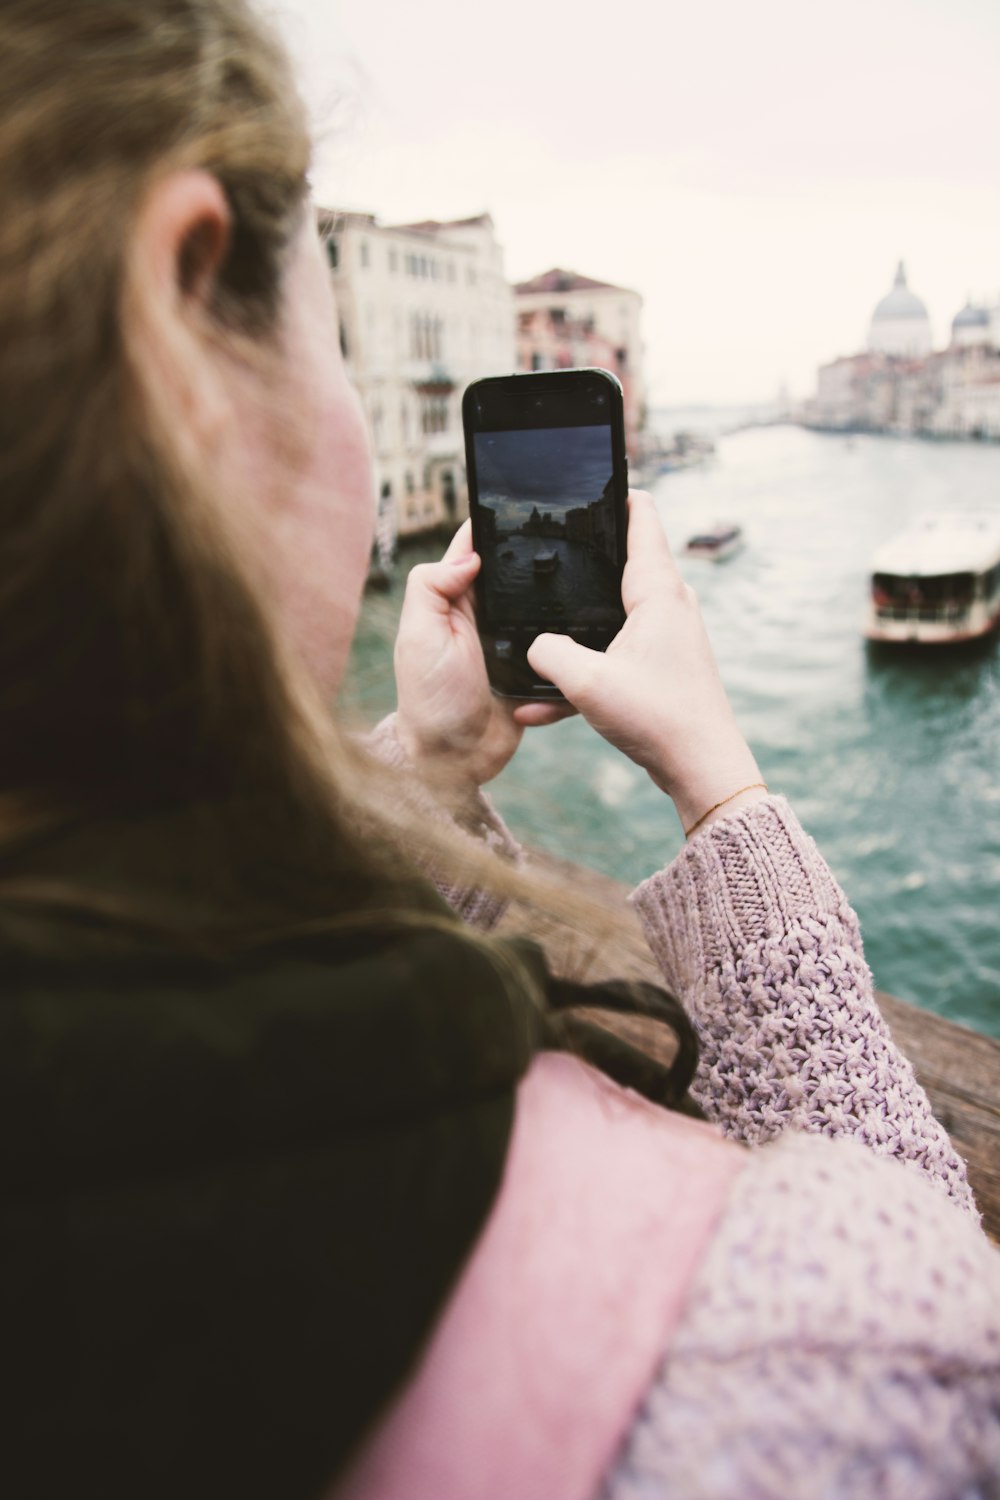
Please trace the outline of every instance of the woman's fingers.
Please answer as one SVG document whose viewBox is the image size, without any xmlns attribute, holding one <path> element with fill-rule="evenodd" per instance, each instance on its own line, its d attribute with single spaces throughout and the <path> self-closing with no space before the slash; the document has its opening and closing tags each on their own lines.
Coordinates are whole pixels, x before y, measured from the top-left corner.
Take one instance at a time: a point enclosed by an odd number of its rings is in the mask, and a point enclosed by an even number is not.
<svg viewBox="0 0 1000 1500">
<path fill-rule="evenodd" d="M 472 553 L 472 537 L 471 520 L 466 519 L 455 533 L 444 554 L 442 561 L 448 562 L 458 560 Z"/>
<path fill-rule="evenodd" d="M 582 708 L 589 685 L 604 659 L 603 654 L 585 647 L 565 635 L 545 633 L 535 638 L 527 652 L 528 662 L 534 671 L 555 685 L 572 704 Z"/>
<path fill-rule="evenodd" d="M 680 576 L 653 501 L 649 495 L 641 491 L 630 491 L 627 545 L 627 563 L 622 583 L 623 603 L 629 613 L 644 599 L 663 589 L 665 584 L 680 583 Z"/>
<path fill-rule="evenodd" d="M 451 556 L 447 553 L 441 562 L 420 564 L 411 569 L 407 579 L 406 602 L 409 607 L 429 608 L 435 613 L 445 614 L 468 589 L 480 566 L 479 554 L 469 551 L 463 554 Z"/>
<path fill-rule="evenodd" d="M 514 722 L 523 727 L 539 727 L 555 723 L 576 714 L 577 710 L 568 702 L 538 700 L 519 704 L 513 710 Z"/>
</svg>

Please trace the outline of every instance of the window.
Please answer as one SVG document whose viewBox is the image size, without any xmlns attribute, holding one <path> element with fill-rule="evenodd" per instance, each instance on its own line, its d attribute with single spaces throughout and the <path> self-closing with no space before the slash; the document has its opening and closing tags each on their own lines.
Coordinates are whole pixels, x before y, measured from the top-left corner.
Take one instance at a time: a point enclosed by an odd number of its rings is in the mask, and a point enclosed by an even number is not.
<svg viewBox="0 0 1000 1500">
<path fill-rule="evenodd" d="M 360 263 L 363 269 L 369 267 L 369 248 L 367 240 L 361 240 L 359 248 Z"/>
<path fill-rule="evenodd" d="M 332 269 L 337 270 L 339 262 L 339 251 L 337 239 L 332 236 L 326 240 L 326 251 L 329 264 Z"/>
<path fill-rule="evenodd" d="M 412 472 L 410 471 L 406 471 L 405 476 L 405 487 L 406 493 L 409 497 L 414 494 L 415 487 Z"/>
<path fill-rule="evenodd" d="M 447 396 L 429 396 L 424 398 L 421 407 L 421 427 L 424 435 L 447 432 L 449 424 L 449 413 Z"/>
</svg>

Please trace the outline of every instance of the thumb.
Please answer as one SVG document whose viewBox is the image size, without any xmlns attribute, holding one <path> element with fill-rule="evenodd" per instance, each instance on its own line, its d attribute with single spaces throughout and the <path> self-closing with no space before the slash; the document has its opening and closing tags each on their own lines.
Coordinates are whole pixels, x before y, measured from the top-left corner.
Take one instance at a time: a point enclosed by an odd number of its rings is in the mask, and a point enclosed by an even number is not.
<svg viewBox="0 0 1000 1500">
<path fill-rule="evenodd" d="M 415 603 L 419 601 L 436 612 L 447 613 L 448 607 L 465 593 L 479 569 L 480 559 L 477 553 L 469 553 L 457 558 L 446 558 L 439 562 L 418 565 L 411 569 L 407 582 L 407 598 Z"/>
<path fill-rule="evenodd" d="M 541 634 L 534 641 L 527 651 L 528 662 L 534 671 L 554 684 L 573 705 L 581 708 L 581 699 L 585 699 L 595 672 L 604 660 L 604 655 L 581 645 L 568 636 L 556 634 Z"/>
</svg>

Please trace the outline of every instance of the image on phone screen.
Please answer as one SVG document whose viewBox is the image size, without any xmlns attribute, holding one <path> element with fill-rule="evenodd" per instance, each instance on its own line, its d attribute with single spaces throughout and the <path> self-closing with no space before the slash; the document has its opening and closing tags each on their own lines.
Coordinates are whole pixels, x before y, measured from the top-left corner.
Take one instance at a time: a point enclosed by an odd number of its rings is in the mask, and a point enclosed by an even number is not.
<svg viewBox="0 0 1000 1500">
<path fill-rule="evenodd" d="M 487 617 L 495 627 L 535 625 L 541 629 L 571 626 L 617 627 L 621 612 L 618 591 L 620 572 L 610 426 L 602 425 L 475 433 L 475 446 L 479 504 L 479 532 L 483 563 L 482 593 Z"/>
</svg>

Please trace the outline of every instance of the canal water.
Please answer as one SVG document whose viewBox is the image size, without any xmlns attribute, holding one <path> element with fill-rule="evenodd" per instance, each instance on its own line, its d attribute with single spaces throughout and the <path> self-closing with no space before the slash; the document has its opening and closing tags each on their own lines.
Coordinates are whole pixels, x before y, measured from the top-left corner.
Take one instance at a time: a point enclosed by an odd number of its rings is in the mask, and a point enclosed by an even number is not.
<svg viewBox="0 0 1000 1500">
<path fill-rule="evenodd" d="M 543 621 L 547 627 L 559 631 L 561 622 L 575 619 L 578 623 L 593 620 L 602 621 L 609 613 L 609 596 L 619 598 L 614 565 L 605 554 L 598 553 L 575 539 L 513 535 L 506 536 L 499 543 L 488 586 L 487 601 L 493 620 L 516 622 L 528 616 L 532 622 Z M 540 555 L 551 558 L 550 568 L 540 572 L 537 562 Z M 618 612 L 612 630 L 620 618 Z"/>
<path fill-rule="evenodd" d="M 720 440 L 716 459 L 705 467 L 664 475 L 652 490 L 683 572 L 696 589 L 731 699 L 769 785 L 787 795 L 859 912 L 867 955 L 878 987 L 1000 1038 L 1000 642 L 917 651 L 868 647 L 861 634 L 868 562 L 875 548 L 921 510 L 976 505 L 1000 511 L 1000 447 L 811 433 L 789 426 L 748 430 Z M 577 719 L 527 734 L 517 756 L 490 791 L 520 837 L 632 884 L 671 859 L 684 842 L 671 805 L 646 776 Z M 367 596 L 345 692 L 347 703 L 372 719 L 393 706 L 391 642 L 403 589 L 398 581 L 391 594 Z M 746 549 L 722 564 L 685 558 L 680 552 L 687 537 L 717 521 L 735 521 L 745 529 Z"/>
</svg>

